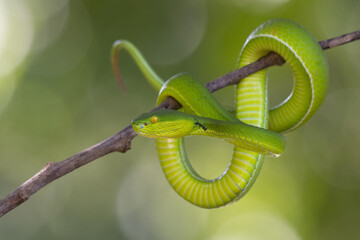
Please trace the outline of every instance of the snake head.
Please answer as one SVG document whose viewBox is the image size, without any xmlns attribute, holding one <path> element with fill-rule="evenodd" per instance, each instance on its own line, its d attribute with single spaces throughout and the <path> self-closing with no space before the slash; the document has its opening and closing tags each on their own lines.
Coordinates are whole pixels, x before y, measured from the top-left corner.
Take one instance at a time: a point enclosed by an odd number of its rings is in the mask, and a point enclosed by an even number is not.
<svg viewBox="0 0 360 240">
<path fill-rule="evenodd" d="M 166 109 L 156 111 L 142 114 L 131 122 L 132 126 L 135 132 L 140 135 L 151 138 L 178 138 L 183 137 L 189 134 L 193 129 L 195 125 L 194 120 L 192 116 L 178 111 Z"/>
</svg>

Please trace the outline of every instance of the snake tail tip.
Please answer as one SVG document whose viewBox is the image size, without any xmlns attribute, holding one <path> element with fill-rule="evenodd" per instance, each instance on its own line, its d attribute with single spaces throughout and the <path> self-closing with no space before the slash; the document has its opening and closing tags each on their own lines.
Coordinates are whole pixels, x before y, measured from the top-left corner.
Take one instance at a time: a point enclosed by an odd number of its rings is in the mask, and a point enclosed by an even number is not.
<svg viewBox="0 0 360 240">
<path fill-rule="evenodd" d="M 123 81 L 121 75 L 120 70 L 118 66 L 118 56 L 117 52 L 115 52 L 112 57 L 112 63 L 113 71 L 114 73 L 121 90 L 124 94 L 126 93 L 126 89 Z"/>
<path fill-rule="evenodd" d="M 124 94 L 126 94 L 126 89 L 124 84 L 122 80 L 122 78 L 120 74 L 121 73 L 117 74 L 116 73 L 116 78 L 121 90 L 123 93 Z"/>
</svg>

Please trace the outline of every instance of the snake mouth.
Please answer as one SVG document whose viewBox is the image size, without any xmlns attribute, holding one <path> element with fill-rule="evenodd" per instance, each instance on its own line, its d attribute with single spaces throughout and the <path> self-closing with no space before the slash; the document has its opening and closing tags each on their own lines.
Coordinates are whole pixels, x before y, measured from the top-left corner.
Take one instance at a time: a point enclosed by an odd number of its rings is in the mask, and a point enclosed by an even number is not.
<svg viewBox="0 0 360 240">
<path fill-rule="evenodd" d="M 149 124 L 145 122 L 140 122 L 138 123 L 132 123 L 133 130 L 138 134 L 144 136 L 148 136 L 149 134 L 149 132 L 148 134 L 146 130 L 145 132 L 145 126 L 146 126 Z"/>
<path fill-rule="evenodd" d="M 147 122 L 140 121 L 138 122 L 133 122 L 132 125 L 134 131 L 139 135 L 150 138 L 177 138 L 184 137 L 188 132 L 188 131 L 185 126 L 176 122 L 168 122 L 165 124 L 160 123 L 152 124 L 151 124 Z"/>
</svg>

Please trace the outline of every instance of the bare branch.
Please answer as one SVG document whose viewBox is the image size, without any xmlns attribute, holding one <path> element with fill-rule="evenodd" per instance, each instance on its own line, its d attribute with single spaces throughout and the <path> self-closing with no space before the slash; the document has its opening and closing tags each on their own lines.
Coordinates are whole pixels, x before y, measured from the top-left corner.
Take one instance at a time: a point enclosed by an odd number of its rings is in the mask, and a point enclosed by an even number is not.
<svg viewBox="0 0 360 240">
<path fill-rule="evenodd" d="M 51 182 L 96 159 L 113 152 L 120 152 L 124 153 L 130 149 L 132 140 L 136 135 L 131 126 L 131 124 L 116 134 L 101 142 L 67 159 L 60 162 L 51 162 L 46 164 L 43 169 L 12 192 L 0 201 L 0 217 L 18 206 L 29 199 L 29 197 Z M 243 78 L 262 69 L 275 65 L 281 65 L 285 62 L 277 53 L 270 53 L 253 63 L 229 73 L 211 82 L 206 85 L 210 92 L 213 92 L 229 85 L 238 83 Z M 345 44 L 360 39 L 360 30 L 334 38 L 319 42 L 319 43 L 324 50 Z M 173 98 L 168 98 L 152 111 L 159 109 L 178 109 L 182 106 Z"/>
<path fill-rule="evenodd" d="M 349 33 L 333 38 L 319 42 L 320 46 L 325 50 L 328 49 L 345 44 L 360 39 L 360 31 L 356 31 Z"/>
</svg>

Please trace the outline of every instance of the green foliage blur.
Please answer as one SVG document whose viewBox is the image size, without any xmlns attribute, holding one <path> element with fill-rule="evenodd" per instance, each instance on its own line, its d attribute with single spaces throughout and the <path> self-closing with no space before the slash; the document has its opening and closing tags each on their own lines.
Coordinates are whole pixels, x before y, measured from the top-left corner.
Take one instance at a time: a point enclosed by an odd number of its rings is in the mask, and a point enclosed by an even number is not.
<svg viewBox="0 0 360 240">
<path fill-rule="evenodd" d="M 166 0 L 103 1 L 89 0 L 0 0 L 0 198 L 4 197 L 41 169 L 49 161 L 60 161 L 112 135 L 128 125 L 133 118 L 154 107 L 156 95 L 126 52 L 120 52 L 119 63 L 128 93 L 122 94 L 111 70 L 109 53 L 113 42 L 118 39 L 128 39 L 138 47 L 160 76 L 166 79 L 179 72 L 191 72 L 205 83 L 233 70 L 242 46 L 248 34 L 264 21 L 274 18 L 289 18 L 301 24 L 321 40 L 360 29 L 360 2 L 356 0 L 339 1 L 335 0 L 186 0 L 182 1 Z M 166 181 L 160 168 L 153 140 L 138 137 L 134 139 L 131 150 L 124 154 L 111 154 L 95 161 L 52 183 L 37 193 L 28 201 L 0 219 L 0 239 L 247 239 L 354 239 L 360 235 L 360 162 L 358 149 L 360 145 L 360 66 L 360 41 L 326 51 L 331 74 L 329 94 L 319 112 L 305 126 L 287 135 L 287 148 L 283 156 L 276 159 L 267 158 L 257 181 L 250 192 L 241 200 L 229 206 L 213 210 L 200 209 L 186 202 L 173 191 Z M 191 161 L 198 172 L 207 178 L 215 178 L 224 171 L 231 156 L 231 146 L 218 140 L 195 137 L 186 141 Z M 270 88 L 271 104 L 275 105 L 287 96 L 292 86 L 290 70 L 285 66 L 270 68 Z M 233 86 L 214 94 L 229 110 L 233 105 Z"/>
</svg>

